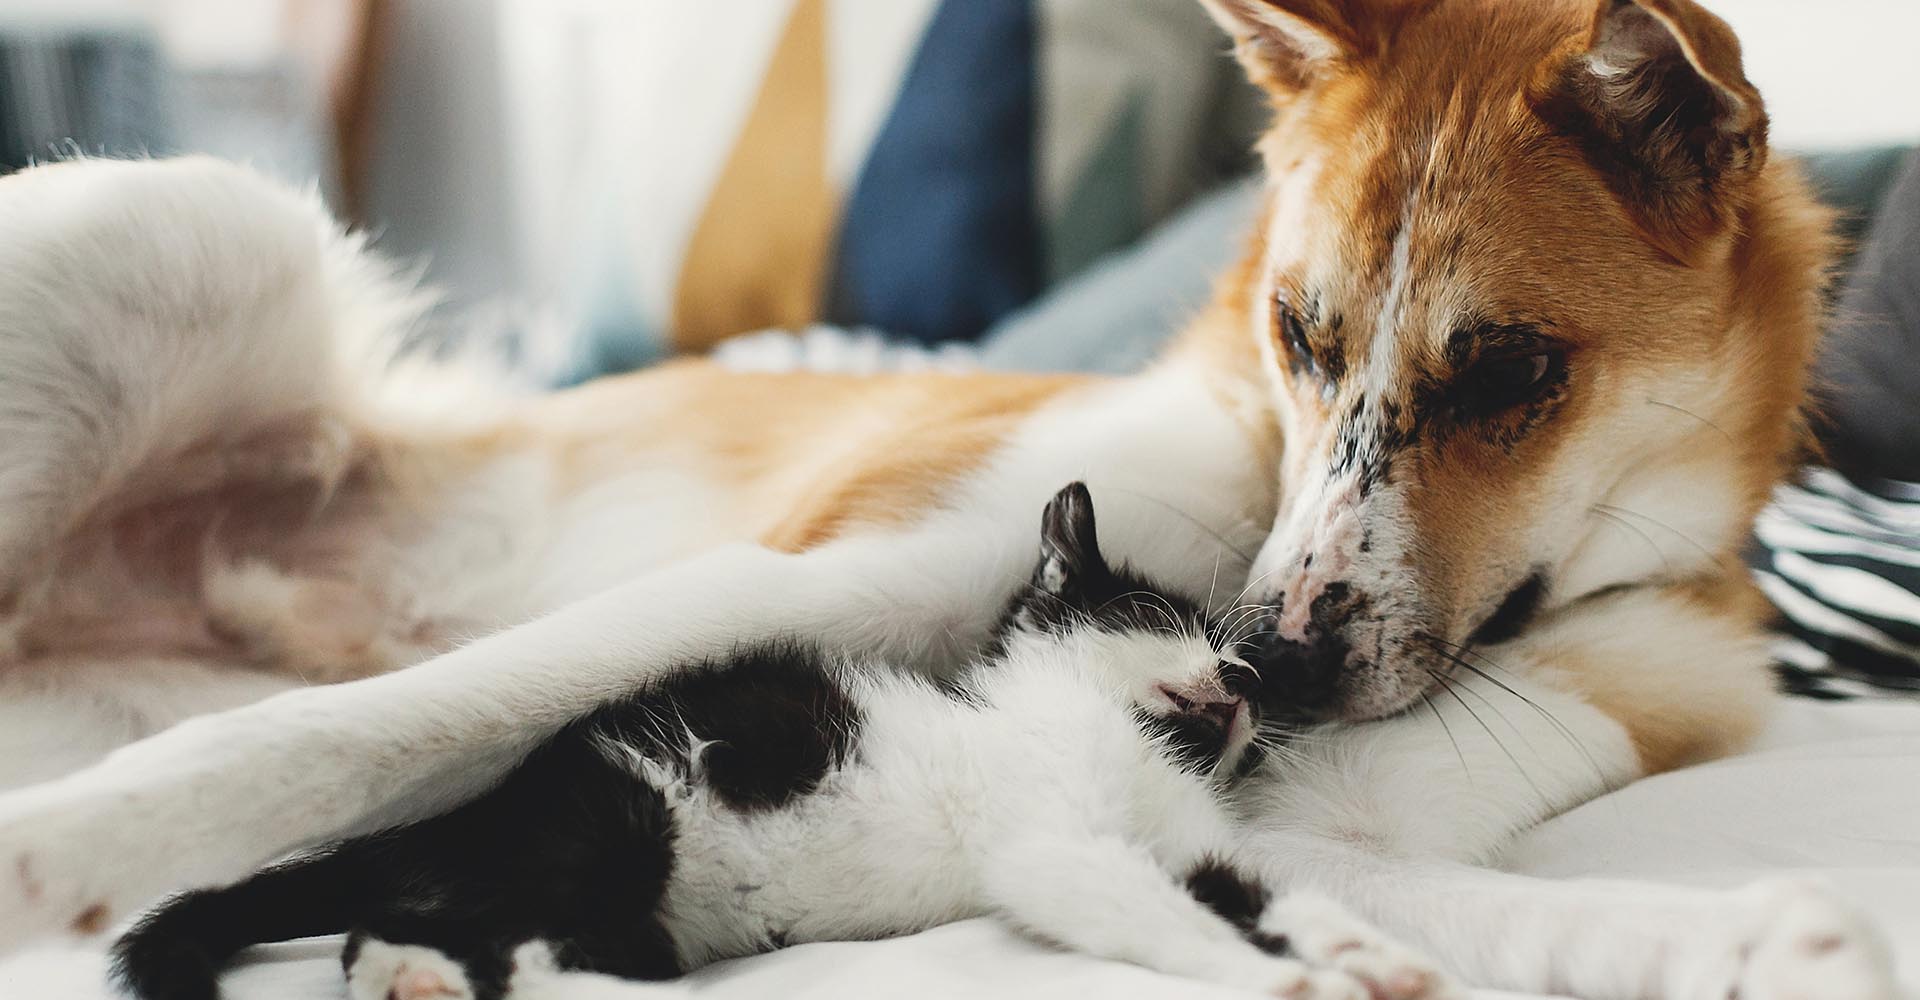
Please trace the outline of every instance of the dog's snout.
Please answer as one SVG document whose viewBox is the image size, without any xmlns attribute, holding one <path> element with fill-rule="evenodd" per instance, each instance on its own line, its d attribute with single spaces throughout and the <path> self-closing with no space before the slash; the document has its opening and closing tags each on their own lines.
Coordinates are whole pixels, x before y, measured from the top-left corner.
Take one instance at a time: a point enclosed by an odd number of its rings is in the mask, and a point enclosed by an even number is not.
<svg viewBox="0 0 1920 1000">
<path fill-rule="evenodd" d="M 1263 704 L 1284 713 L 1311 712 L 1331 706 L 1338 696 L 1349 650 L 1348 643 L 1334 630 L 1314 630 L 1305 641 L 1291 640 L 1270 629 L 1253 643 L 1247 651 L 1247 659 L 1257 666 Z"/>
</svg>

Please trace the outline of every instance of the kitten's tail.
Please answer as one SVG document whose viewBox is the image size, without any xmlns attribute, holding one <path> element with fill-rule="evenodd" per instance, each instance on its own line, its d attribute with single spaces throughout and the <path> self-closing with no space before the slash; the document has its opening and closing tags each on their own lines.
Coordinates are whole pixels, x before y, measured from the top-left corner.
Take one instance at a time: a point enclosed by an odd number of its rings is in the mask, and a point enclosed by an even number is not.
<svg viewBox="0 0 1920 1000">
<path fill-rule="evenodd" d="M 140 1000 L 219 1000 L 218 976 L 227 964 L 242 950 L 251 945 L 342 932 L 357 920 L 359 901 L 367 898 L 369 873 L 368 842 L 361 839 L 280 864 L 227 887 L 186 892 L 164 902 L 118 940 L 112 948 L 114 976 L 129 993 Z"/>
</svg>

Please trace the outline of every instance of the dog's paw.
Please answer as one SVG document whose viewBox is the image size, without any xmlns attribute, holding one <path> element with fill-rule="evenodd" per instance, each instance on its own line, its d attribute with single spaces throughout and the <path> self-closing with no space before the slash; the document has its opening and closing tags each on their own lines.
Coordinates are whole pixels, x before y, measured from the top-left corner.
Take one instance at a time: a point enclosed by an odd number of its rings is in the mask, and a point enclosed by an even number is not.
<svg viewBox="0 0 1920 1000">
<path fill-rule="evenodd" d="M 1820 883 L 1802 880 L 1769 880 L 1740 891 L 1750 916 L 1730 963 L 1735 971 L 1699 991 L 1699 1000 L 1893 1000 L 1896 994 L 1892 953 L 1877 927 Z"/>
<path fill-rule="evenodd" d="M 425 946 L 392 944 L 369 937 L 364 940 L 347 971 L 348 991 L 351 1000 L 473 1000 L 474 992 L 463 967 L 441 952 Z"/>
<path fill-rule="evenodd" d="M 74 815 L 59 804 L 42 804 L 39 786 L 10 794 L 0 801 L 0 951 L 39 938 L 62 935 L 91 936 L 119 922 L 143 898 L 114 891 L 124 855 L 111 851 L 111 840 L 97 828 L 74 822 Z"/>
<path fill-rule="evenodd" d="M 1463 989 L 1430 959 L 1395 940 L 1330 899 L 1313 893 L 1297 892 L 1273 901 L 1259 919 L 1256 931 L 1268 948 L 1280 946 L 1307 965 L 1336 971 L 1361 982 L 1374 1000 L 1452 1000 L 1466 995 Z"/>
<path fill-rule="evenodd" d="M 293 846 L 299 838 L 345 822 L 334 796 L 315 794 L 296 805 L 288 784 L 297 776 L 319 788 L 344 786 L 346 782 L 315 780 L 311 753 L 287 722 L 298 713 L 265 708 L 275 701 L 188 719 L 79 772 L 0 795 L 0 952 L 38 937 L 94 934 L 114 925 L 171 889 L 230 881 Z M 299 770 L 294 752 L 310 758 L 305 771 Z"/>
</svg>

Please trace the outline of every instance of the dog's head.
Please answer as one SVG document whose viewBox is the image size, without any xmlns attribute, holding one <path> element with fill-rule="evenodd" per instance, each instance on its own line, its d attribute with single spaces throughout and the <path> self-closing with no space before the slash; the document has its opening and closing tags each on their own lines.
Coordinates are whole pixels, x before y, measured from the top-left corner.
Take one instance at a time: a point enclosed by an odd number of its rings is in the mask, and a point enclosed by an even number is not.
<svg viewBox="0 0 1920 1000">
<path fill-rule="evenodd" d="M 1254 568 L 1250 596 L 1270 606 L 1259 655 L 1268 688 L 1329 718 L 1371 718 L 1401 709 L 1425 693 L 1446 655 L 1508 639 L 1535 617 L 1611 588 L 1725 573 L 1754 512 L 1794 447 L 1829 246 L 1827 220 L 1786 166 L 1768 164 L 1766 116 L 1727 24 L 1686 0 L 1204 0 L 1235 40 L 1237 56 L 1274 101 L 1276 120 L 1260 146 L 1271 178 L 1255 255 L 1227 289 L 1239 338 L 1251 334 L 1281 438 L 1278 518 Z"/>
</svg>

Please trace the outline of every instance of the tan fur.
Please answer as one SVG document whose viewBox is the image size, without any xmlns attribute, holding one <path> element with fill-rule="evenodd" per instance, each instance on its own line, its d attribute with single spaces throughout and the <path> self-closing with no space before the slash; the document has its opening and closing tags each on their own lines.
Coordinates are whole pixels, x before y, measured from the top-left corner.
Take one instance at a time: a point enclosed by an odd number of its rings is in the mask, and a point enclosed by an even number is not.
<svg viewBox="0 0 1920 1000">
<path fill-rule="evenodd" d="M 916 373 L 874 377 L 805 373 L 735 373 L 705 362 L 687 361 L 632 376 L 603 380 L 555 398 L 530 416 L 523 432 L 565 442 L 561 449 L 564 488 L 600 480 L 633 466 L 636 451 L 670 450 L 735 503 L 730 518 L 742 537 L 785 551 L 803 551 L 854 529 L 894 526 L 927 512 L 998 449 L 1025 418 L 1072 389 L 1099 381 L 1085 376 L 1056 375 Z"/>
<path fill-rule="evenodd" d="M 1741 574 L 1689 582 L 1638 599 L 1634 612 L 1648 631 L 1666 627 L 1670 618 L 1683 615 L 1689 636 L 1703 644 L 1682 670 L 1665 661 L 1650 662 L 1644 657 L 1639 633 L 1548 626 L 1534 655 L 1551 664 L 1561 684 L 1625 726 L 1644 773 L 1655 774 L 1739 752 L 1757 735 L 1774 702 L 1767 673 L 1754 669 L 1766 656 L 1758 634 L 1766 610 L 1764 600 Z"/>
</svg>

